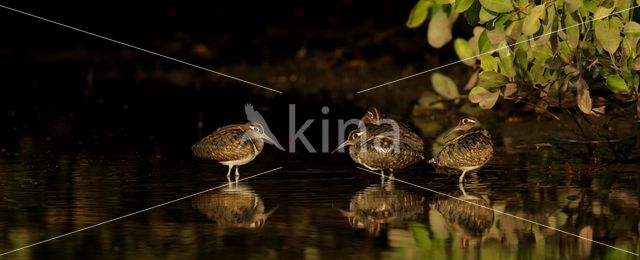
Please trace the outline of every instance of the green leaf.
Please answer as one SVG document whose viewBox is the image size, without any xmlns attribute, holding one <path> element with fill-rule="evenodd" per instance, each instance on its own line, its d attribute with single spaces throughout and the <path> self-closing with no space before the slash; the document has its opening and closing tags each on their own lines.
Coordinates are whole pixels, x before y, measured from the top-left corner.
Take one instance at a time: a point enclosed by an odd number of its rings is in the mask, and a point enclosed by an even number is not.
<svg viewBox="0 0 640 260">
<path fill-rule="evenodd" d="M 481 8 L 479 12 L 479 22 L 480 24 L 484 24 L 492 20 L 496 17 L 496 14 L 490 12 L 484 8 Z"/>
<path fill-rule="evenodd" d="M 539 45 L 533 46 L 530 50 L 529 56 L 533 57 L 534 59 L 534 63 L 539 64 L 537 63 L 543 64 L 547 62 L 547 60 L 553 57 L 553 52 L 551 49 L 550 44 L 542 44 L 544 45 Z"/>
<path fill-rule="evenodd" d="M 572 13 L 582 6 L 582 0 L 564 0 L 564 4 L 566 11 L 566 13 Z"/>
<path fill-rule="evenodd" d="M 494 50 L 492 45 L 489 41 L 488 37 L 487 32 L 486 30 L 483 30 L 478 39 L 478 46 L 479 54 L 484 55 L 490 55 Z"/>
<path fill-rule="evenodd" d="M 454 0 L 435 0 L 435 2 L 439 5 L 452 4 L 456 1 Z"/>
<path fill-rule="evenodd" d="M 496 58 L 492 56 L 486 55 L 481 57 L 480 62 L 481 62 L 480 67 L 481 67 L 483 71 L 491 71 L 496 72 L 498 71 L 499 63 L 499 59 Z"/>
<path fill-rule="evenodd" d="M 607 86 L 612 92 L 617 93 L 628 93 L 629 89 L 623 78 L 619 75 L 617 74 L 613 74 L 606 77 L 606 82 Z"/>
<path fill-rule="evenodd" d="M 447 15 L 444 11 L 440 10 L 432 17 L 429 23 L 428 28 L 428 33 L 427 38 L 430 45 L 435 48 L 439 48 L 443 46 L 447 43 L 452 39 L 451 25 Z"/>
<path fill-rule="evenodd" d="M 583 4 L 586 9 L 591 12 L 595 12 L 597 8 L 601 6 L 604 1 L 605 0 L 584 0 Z"/>
<path fill-rule="evenodd" d="M 446 99 L 454 99 L 459 97 L 459 92 L 455 82 L 448 77 L 442 74 L 436 72 L 432 74 L 431 78 L 431 82 L 433 87 L 436 92 Z"/>
<path fill-rule="evenodd" d="M 419 26 L 424 23 L 428 16 L 428 10 L 432 3 L 431 1 L 422 0 L 418 0 L 418 1 L 414 6 L 411 11 L 408 19 L 406 23 L 406 26 L 410 28 L 414 28 Z"/>
<path fill-rule="evenodd" d="M 470 92 L 468 98 L 472 103 L 479 103 L 480 108 L 485 109 L 489 109 L 493 107 L 497 101 L 501 91 L 491 92 L 486 89 L 482 87 L 478 86 L 473 88 Z"/>
<path fill-rule="evenodd" d="M 595 26 L 595 35 L 598 42 L 605 50 L 613 55 L 618 48 L 620 44 L 621 39 L 620 34 L 620 28 L 618 28 L 617 23 L 609 19 L 604 20 L 598 20 L 594 22 Z"/>
<path fill-rule="evenodd" d="M 482 87 L 486 89 L 493 89 L 504 85 L 508 82 L 508 78 L 501 74 L 497 72 L 491 71 L 482 71 L 479 75 L 479 77 L 478 86 Z"/>
<path fill-rule="evenodd" d="M 478 24 L 479 20 L 479 14 L 481 7 L 480 3 L 477 1 L 473 1 L 473 3 L 469 9 L 464 13 L 464 15 L 469 25 L 474 25 Z"/>
<path fill-rule="evenodd" d="M 454 48 L 457 55 L 462 62 L 467 65 L 470 66 L 474 65 L 476 63 L 476 59 L 473 50 L 469 44 L 466 40 L 461 38 L 457 38 L 454 42 Z"/>
<path fill-rule="evenodd" d="M 522 22 L 521 20 L 517 20 L 512 22 L 507 26 L 505 30 L 505 34 L 510 38 L 515 40 L 516 39 L 522 34 Z"/>
<path fill-rule="evenodd" d="M 579 26 L 577 26 L 578 23 L 573 14 L 568 14 L 570 15 L 566 15 L 564 23 L 565 28 L 566 40 L 570 45 L 571 47 L 576 48 L 577 48 L 579 41 L 580 34 L 580 30 Z"/>
<path fill-rule="evenodd" d="M 640 36 L 640 24 L 637 23 L 633 21 L 628 21 L 624 27 L 624 34 L 627 35 Z"/>
<path fill-rule="evenodd" d="M 480 0 L 481 5 L 488 10 L 491 11 L 498 13 L 505 13 L 514 10 L 514 6 L 510 0 Z"/>
<path fill-rule="evenodd" d="M 532 35 L 539 30 L 539 29 L 541 25 L 540 20 L 545 14 L 545 6 L 543 5 L 539 5 L 532 8 L 528 16 L 526 16 L 523 22 L 523 29 L 522 31 L 524 35 L 528 36 Z"/>
<path fill-rule="evenodd" d="M 593 15 L 593 18 L 597 20 L 600 19 L 602 19 L 608 17 L 611 12 L 613 11 L 614 7 L 608 8 L 602 7 L 604 6 L 601 6 L 597 7 Z"/>
<path fill-rule="evenodd" d="M 455 0 L 455 12 L 460 13 L 464 12 L 470 8 L 474 2 L 476 0 Z"/>
</svg>

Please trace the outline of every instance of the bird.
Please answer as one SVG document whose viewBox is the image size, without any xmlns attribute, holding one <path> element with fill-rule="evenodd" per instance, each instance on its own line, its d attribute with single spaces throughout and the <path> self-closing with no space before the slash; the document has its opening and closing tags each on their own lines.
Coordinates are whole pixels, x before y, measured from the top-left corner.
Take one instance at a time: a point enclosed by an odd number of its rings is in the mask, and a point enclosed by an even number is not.
<svg viewBox="0 0 640 260">
<path fill-rule="evenodd" d="M 362 118 L 358 128 L 351 131 L 348 136 L 347 140 L 338 146 L 333 153 L 349 145 L 349 155 L 355 162 L 362 165 L 371 170 L 380 170 L 382 179 L 384 180 L 384 170 L 388 170 L 401 169 L 425 159 L 422 152 L 424 147 L 422 139 L 415 133 L 405 126 L 401 126 L 392 119 L 380 119 L 377 109 L 371 108 Z"/>
<path fill-rule="evenodd" d="M 445 136 L 445 138 L 460 130 L 463 134 L 446 142 L 440 152 L 428 162 L 436 165 L 437 167 L 460 170 L 462 173 L 459 178 L 459 183 L 463 183 L 465 174 L 469 171 L 475 170 L 485 165 L 491 158 L 493 154 L 493 145 L 491 137 L 488 131 L 482 128 L 478 120 L 470 118 L 462 118 L 458 125 L 449 131 Z"/>
<path fill-rule="evenodd" d="M 360 120 L 364 126 L 377 125 L 388 123 L 393 125 L 394 124 L 398 126 L 402 140 L 409 143 L 414 146 L 418 148 L 423 147 L 423 142 L 421 137 L 410 128 L 404 124 L 388 118 L 383 118 L 380 113 L 378 109 L 374 107 L 370 107 L 364 115 Z"/>
<path fill-rule="evenodd" d="M 236 166 L 235 174 L 236 180 L 239 176 L 238 166 L 246 164 L 252 161 L 262 150 L 264 146 L 264 141 L 267 141 L 283 151 L 285 149 L 265 133 L 263 126 L 259 123 L 253 122 L 249 122 L 244 124 L 234 124 L 221 127 L 194 144 L 191 148 L 195 156 L 199 158 L 213 160 L 217 161 L 221 164 L 228 166 L 227 178 L 229 178 L 232 168 Z"/>
<path fill-rule="evenodd" d="M 231 227 L 251 229 L 258 229 L 262 228 L 269 216 L 277 210 L 277 206 L 266 212 L 263 200 L 247 185 L 236 183 L 235 187 L 231 185 L 219 191 L 212 191 L 197 195 L 192 202 L 193 207 L 201 212 L 213 221 L 224 227 Z"/>
</svg>

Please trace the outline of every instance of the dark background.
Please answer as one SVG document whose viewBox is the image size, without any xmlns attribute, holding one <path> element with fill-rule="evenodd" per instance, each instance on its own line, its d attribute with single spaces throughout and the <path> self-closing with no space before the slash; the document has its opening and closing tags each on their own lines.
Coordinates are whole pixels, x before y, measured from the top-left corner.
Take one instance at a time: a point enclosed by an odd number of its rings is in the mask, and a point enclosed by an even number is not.
<svg viewBox="0 0 640 260">
<path fill-rule="evenodd" d="M 404 24 L 414 1 L 202 1 L 162 3 L 154 2 L 143 3 L 126 1 L 45 2 L 3 1 L 3 5 L 120 41 L 255 82 L 285 92 L 277 94 L 66 28 L 5 9 L 0 9 L 0 27 L 4 36 L 0 42 L 0 70 L 3 76 L 0 86 L 0 145 L 6 154 L 19 153 L 18 140 L 26 135 L 34 137 L 35 143 L 45 145 L 45 149 L 90 149 L 105 150 L 132 145 L 141 150 L 158 143 L 168 148 L 164 152 L 185 156 L 190 145 L 204 135 L 222 125 L 246 122 L 242 105 L 252 103 L 265 117 L 276 135 L 286 147 L 288 104 L 297 104 L 298 127 L 308 118 L 317 120 L 308 131 L 312 143 L 319 147 L 321 118 L 331 118 L 332 137 L 338 133 L 336 119 L 359 118 L 367 107 L 376 106 L 397 118 L 407 120 L 411 108 L 428 81 L 428 76 L 407 80 L 405 85 L 356 95 L 356 91 L 425 69 L 456 57 L 448 47 L 437 52 L 427 46 L 425 26 L 415 30 L 405 28 Z M 319 110 L 325 105 L 331 108 L 329 115 L 322 115 Z"/>
</svg>

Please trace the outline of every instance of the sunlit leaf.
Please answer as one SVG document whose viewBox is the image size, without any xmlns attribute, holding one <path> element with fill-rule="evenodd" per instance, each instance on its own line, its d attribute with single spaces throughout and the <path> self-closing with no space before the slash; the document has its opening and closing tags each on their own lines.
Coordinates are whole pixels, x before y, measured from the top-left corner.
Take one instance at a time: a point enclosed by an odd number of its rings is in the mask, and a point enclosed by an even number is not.
<svg viewBox="0 0 640 260">
<path fill-rule="evenodd" d="M 628 87 L 626 83 L 622 77 L 616 74 L 613 74 L 606 77 L 606 82 L 607 86 L 612 92 L 617 93 L 626 93 L 629 91 Z"/>
<path fill-rule="evenodd" d="M 488 10 L 498 13 L 505 13 L 514 10 L 514 7 L 511 1 L 501 0 L 480 0 L 481 5 Z"/>
<path fill-rule="evenodd" d="M 523 27 L 522 31 L 524 35 L 528 36 L 532 35 L 539 30 L 539 29 L 541 25 L 540 20 L 545 14 L 545 6 L 543 5 L 539 5 L 534 7 L 533 7 L 530 12 L 525 18 L 523 22 Z"/>
<path fill-rule="evenodd" d="M 447 43 L 452 39 L 451 25 L 449 21 L 448 16 L 444 11 L 440 10 L 433 16 L 429 23 L 428 28 L 428 33 L 427 38 L 430 45 L 435 48 L 439 48 L 443 46 Z"/>
<path fill-rule="evenodd" d="M 488 11 L 488 10 L 483 7 L 479 11 L 479 19 L 478 23 L 483 24 L 488 23 L 486 22 L 490 21 L 496 17 L 496 14 L 493 13 Z"/>
<path fill-rule="evenodd" d="M 494 50 L 492 44 L 489 42 L 488 37 L 486 30 L 484 30 L 480 35 L 478 39 L 478 45 L 479 53 L 482 55 L 488 55 L 492 53 L 493 53 Z"/>
<path fill-rule="evenodd" d="M 457 55 L 461 61 L 467 65 L 471 66 L 475 64 L 476 63 L 476 59 L 473 50 L 469 44 L 466 40 L 461 38 L 457 38 L 454 42 L 454 49 Z"/>
<path fill-rule="evenodd" d="M 584 0 L 583 3 L 584 7 L 589 11 L 593 13 L 597 8 L 601 6 L 604 1 L 605 0 Z"/>
<path fill-rule="evenodd" d="M 431 1 L 423 0 L 418 0 L 416 4 L 414 6 L 411 11 L 408 19 L 406 23 L 406 26 L 410 28 L 414 28 L 419 26 L 424 23 L 428 16 L 428 10 L 432 3 Z"/>
<path fill-rule="evenodd" d="M 491 92 L 486 89 L 482 87 L 478 86 L 473 88 L 470 92 L 468 97 L 471 102 L 479 104 L 480 108 L 485 109 L 489 109 L 493 107 L 497 101 L 500 94 L 500 91 Z"/>
<path fill-rule="evenodd" d="M 564 5 L 567 13 L 572 13 L 579 9 L 578 8 L 582 6 L 582 0 L 564 0 Z"/>
<path fill-rule="evenodd" d="M 471 7 L 475 0 L 455 0 L 455 12 L 461 13 L 466 11 L 467 10 Z"/>
<path fill-rule="evenodd" d="M 620 35 L 621 28 L 618 28 L 616 23 L 611 21 L 609 18 L 604 20 L 598 20 L 594 22 L 595 26 L 595 35 L 598 42 L 605 50 L 613 55 L 618 48 L 621 40 Z"/>
<path fill-rule="evenodd" d="M 597 7 L 593 15 L 594 19 L 601 19 L 607 17 L 613 11 L 614 7 L 607 8 L 602 6 L 598 6 L 600 7 Z"/>
<path fill-rule="evenodd" d="M 455 82 L 448 77 L 437 72 L 431 75 L 431 82 L 433 87 L 435 91 L 443 97 L 447 99 L 454 99 L 459 97 L 459 92 Z"/>
<path fill-rule="evenodd" d="M 479 77 L 478 86 L 482 87 L 486 89 L 493 89 L 504 85 L 508 82 L 508 78 L 501 74 L 497 72 L 491 71 L 484 71 L 479 74 Z"/>
<path fill-rule="evenodd" d="M 507 26 L 505 30 L 505 33 L 509 38 L 513 39 L 517 39 L 522 33 L 522 21 L 520 20 L 516 20 L 518 21 L 514 21 Z"/>
<path fill-rule="evenodd" d="M 640 24 L 637 23 L 633 21 L 630 21 L 626 23 L 624 27 L 624 34 L 627 35 L 640 36 Z"/>
<path fill-rule="evenodd" d="M 580 33 L 580 29 L 578 25 L 577 27 L 578 22 L 577 21 L 574 17 L 574 15 L 570 14 L 571 15 L 566 15 L 564 23 L 565 28 L 564 32 L 566 35 L 566 40 L 573 48 L 577 48 L 579 41 Z"/>
<path fill-rule="evenodd" d="M 480 60 L 480 67 L 481 67 L 483 71 L 490 71 L 497 72 L 499 67 L 499 60 L 495 57 L 487 55 L 483 56 L 482 56 Z"/>
</svg>

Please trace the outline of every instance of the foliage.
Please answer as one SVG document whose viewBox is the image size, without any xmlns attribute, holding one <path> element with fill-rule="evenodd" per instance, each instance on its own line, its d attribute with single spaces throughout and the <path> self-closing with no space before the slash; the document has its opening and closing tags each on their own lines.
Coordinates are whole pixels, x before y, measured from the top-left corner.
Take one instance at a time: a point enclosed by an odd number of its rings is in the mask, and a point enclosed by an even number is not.
<svg viewBox="0 0 640 260">
<path fill-rule="evenodd" d="M 638 94 L 640 59 L 639 51 L 640 24 L 633 20 L 633 7 L 640 5 L 640 0 L 559 0 L 552 1 L 505 0 L 419 0 L 411 11 L 407 26 L 413 29 L 428 21 L 428 42 L 432 47 L 440 48 L 452 40 L 452 28 L 460 13 L 473 27 L 473 36 L 468 39 L 456 38 L 452 44 L 461 62 L 477 70 L 467 84 L 469 88 L 468 99 L 486 110 L 492 108 L 500 98 L 521 101 L 541 107 L 543 112 L 549 107 L 567 109 L 576 107 L 585 114 L 596 115 L 603 114 L 610 105 L 637 100 Z M 435 91 L 446 99 L 458 97 L 458 88 L 443 74 L 433 74 L 432 81 Z M 640 103 L 637 107 L 640 116 Z"/>
</svg>

